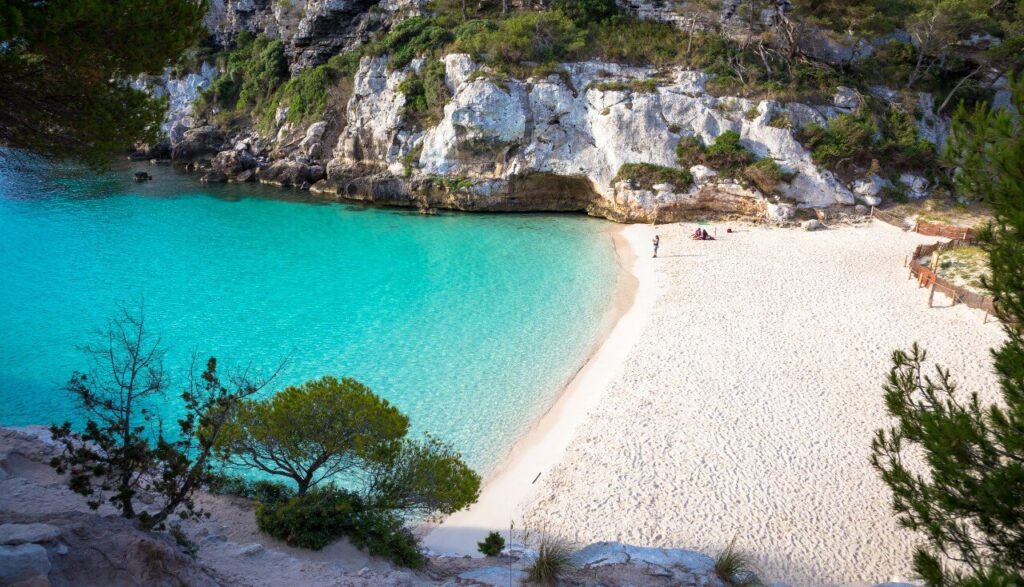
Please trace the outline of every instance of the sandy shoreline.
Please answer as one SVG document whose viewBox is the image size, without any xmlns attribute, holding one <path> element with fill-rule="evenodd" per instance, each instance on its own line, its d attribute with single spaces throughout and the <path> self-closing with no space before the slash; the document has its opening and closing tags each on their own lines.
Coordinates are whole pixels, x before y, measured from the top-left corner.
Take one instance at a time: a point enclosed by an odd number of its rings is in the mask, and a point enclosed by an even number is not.
<svg viewBox="0 0 1024 587">
<path fill-rule="evenodd" d="M 469 508 L 449 516 L 437 527 L 429 529 L 424 538 L 423 545 L 433 552 L 477 555 L 476 543 L 490 530 L 508 531 L 511 521 L 521 530 L 525 505 L 529 502 L 543 477 L 558 463 L 590 410 L 598 404 L 605 389 L 621 372 L 624 361 L 638 338 L 654 304 L 656 277 L 648 256 L 639 254 L 647 237 L 643 225 L 613 226 L 611 231 L 620 270 L 608 321 L 610 325 L 597 342 L 592 353 L 548 409 L 513 446 L 501 463 L 486 477 L 479 501 Z"/>
<path fill-rule="evenodd" d="M 927 292 L 908 279 L 903 260 L 916 245 L 936 240 L 876 223 L 817 232 L 742 226 L 712 242 L 690 241 L 691 225 L 635 225 L 619 228 L 620 264 L 637 280 L 633 301 L 573 381 L 486 482 L 478 504 L 452 516 L 426 536 L 425 545 L 435 552 L 475 554 L 475 543 L 490 529 L 545 530 L 581 545 L 608 539 L 646 546 L 686 548 L 714 554 L 733 540 L 757 561 L 766 579 L 794 585 L 865 585 L 909 577 L 914 536 L 898 528 L 890 511 L 890 495 L 868 462 L 873 431 L 887 424 L 881 388 L 893 350 L 918 342 L 928 350 L 930 359 L 952 370 L 955 378 L 986 399 L 996 388 L 988 350 L 1004 339 L 998 322 L 982 323 L 982 314 L 938 296 L 936 308 L 927 308 Z M 664 240 L 659 260 L 649 258 L 650 240 L 656 230 Z"/>
<path fill-rule="evenodd" d="M 937 240 L 876 223 L 815 232 L 742 226 L 729 235 L 719 226 L 717 242 L 690 241 L 693 224 L 629 227 L 630 240 L 645 250 L 655 229 L 662 237 L 661 257 L 653 263 L 643 258 L 638 271 L 642 326 L 623 319 L 627 327 L 641 329 L 629 340 L 607 341 L 619 350 L 613 358 L 597 354 L 590 362 L 613 380 L 591 406 L 569 415 L 576 433 L 559 462 L 541 477 L 522 508 L 525 528 L 541 528 L 582 545 L 607 539 L 645 546 L 685 548 L 715 554 L 732 540 L 758 562 L 765 579 L 793 585 L 864 585 L 908 577 L 915 536 L 898 527 L 890 510 L 890 494 L 868 462 L 873 431 L 888 424 L 881 390 L 893 350 L 918 342 L 929 352 L 929 360 L 949 368 L 965 393 L 977 390 L 983 400 L 991 400 L 997 387 L 988 350 L 1004 339 L 998 322 L 982 323 L 982 313 L 937 296 L 935 309 L 927 306 L 928 293 L 908 279 L 902 262 L 915 245 Z"/>
</svg>

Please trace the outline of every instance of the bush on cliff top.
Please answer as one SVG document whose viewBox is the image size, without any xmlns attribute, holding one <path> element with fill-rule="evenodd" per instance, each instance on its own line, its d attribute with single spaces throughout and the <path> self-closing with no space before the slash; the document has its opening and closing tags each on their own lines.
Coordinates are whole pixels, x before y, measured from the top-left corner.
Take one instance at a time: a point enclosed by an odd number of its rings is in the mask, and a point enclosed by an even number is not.
<svg viewBox="0 0 1024 587">
<path fill-rule="evenodd" d="M 612 182 L 613 184 L 622 181 L 631 181 L 638 189 L 651 189 L 654 185 L 666 183 L 671 185 L 678 191 L 684 190 L 692 184 L 693 180 L 692 176 L 687 169 L 667 167 L 648 163 L 628 163 L 621 166 Z"/>
</svg>

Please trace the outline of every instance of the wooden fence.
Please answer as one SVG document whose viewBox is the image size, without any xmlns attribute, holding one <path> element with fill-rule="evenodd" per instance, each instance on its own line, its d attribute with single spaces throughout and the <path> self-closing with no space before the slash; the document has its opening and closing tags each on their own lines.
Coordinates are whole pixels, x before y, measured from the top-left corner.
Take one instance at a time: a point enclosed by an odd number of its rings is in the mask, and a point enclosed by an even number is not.
<svg viewBox="0 0 1024 587">
<path fill-rule="evenodd" d="M 905 231 L 907 227 L 903 219 L 894 215 L 882 211 L 872 206 L 871 211 L 871 217 L 897 227 Z"/>
<path fill-rule="evenodd" d="M 929 306 L 933 305 L 932 300 L 936 291 L 943 293 L 952 299 L 954 305 L 958 303 L 963 303 L 969 307 L 983 310 L 985 314 L 985 322 L 990 314 L 995 315 L 995 301 L 992 296 L 980 294 L 958 286 L 937 276 L 933 268 L 926 266 L 919 261 L 922 257 L 934 256 L 934 253 L 974 244 L 973 241 L 959 239 L 944 243 L 938 243 L 930 245 L 921 245 L 916 248 L 912 257 L 909 261 L 910 277 L 917 277 L 919 287 L 930 287 Z"/>
<path fill-rule="evenodd" d="M 977 232 L 973 229 L 941 223 L 936 223 L 925 221 L 919 221 L 909 230 L 927 236 L 936 236 L 958 240 L 972 242 L 977 242 Z M 902 218 L 872 207 L 871 212 L 871 217 L 905 230 L 909 229 Z"/>
<path fill-rule="evenodd" d="M 914 230 L 920 234 L 928 236 L 935 236 L 972 242 L 976 242 L 977 238 L 977 234 L 973 229 L 940 223 L 935 223 L 924 221 L 918 221 Z"/>
</svg>

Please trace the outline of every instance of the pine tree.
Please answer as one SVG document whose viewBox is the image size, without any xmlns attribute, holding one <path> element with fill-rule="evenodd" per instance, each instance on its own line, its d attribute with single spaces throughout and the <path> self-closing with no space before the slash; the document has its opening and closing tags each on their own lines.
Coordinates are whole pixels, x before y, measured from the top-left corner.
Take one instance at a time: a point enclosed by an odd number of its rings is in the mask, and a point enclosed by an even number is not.
<svg viewBox="0 0 1024 587">
<path fill-rule="evenodd" d="M 872 446 L 872 462 L 893 492 L 893 506 L 901 525 L 924 535 L 926 542 L 914 555 L 914 568 L 929 585 L 1024 585 L 1024 144 L 1019 113 L 1024 112 L 1024 78 L 1014 84 L 1013 109 L 995 110 L 982 105 L 970 110 L 961 106 L 955 117 L 948 159 L 959 168 L 958 187 L 962 194 L 981 198 L 992 207 L 994 219 L 982 237 L 991 262 L 991 277 L 985 284 L 997 300 L 997 312 L 1008 340 L 992 352 L 1002 400 L 994 405 L 983 405 L 977 394 L 958 394 L 950 372 L 937 366 L 935 377 L 925 374 L 926 353 L 915 345 L 910 352 L 896 351 L 885 394 L 888 411 L 897 421 L 891 429 L 878 431 Z M 923 467 L 909 465 L 923 455 Z"/>
<path fill-rule="evenodd" d="M 93 165 L 103 165 L 113 153 L 130 148 L 137 141 L 155 141 L 165 105 L 129 85 L 130 79 L 142 73 L 158 74 L 198 41 L 204 32 L 202 21 L 208 4 L 202 0 L 0 0 L 0 146 L 13 147 L 50 158 L 78 160 Z"/>
</svg>

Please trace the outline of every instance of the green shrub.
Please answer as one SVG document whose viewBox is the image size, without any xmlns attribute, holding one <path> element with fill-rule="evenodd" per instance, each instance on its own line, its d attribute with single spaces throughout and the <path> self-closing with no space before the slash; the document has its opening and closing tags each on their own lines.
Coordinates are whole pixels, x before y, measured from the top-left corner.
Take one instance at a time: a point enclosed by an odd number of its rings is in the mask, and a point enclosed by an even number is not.
<svg viewBox="0 0 1024 587">
<path fill-rule="evenodd" d="M 570 571 L 574 568 L 571 558 L 572 551 L 568 544 L 561 540 L 545 534 L 541 539 L 537 551 L 537 557 L 527 571 L 527 578 L 529 582 L 545 585 L 555 585 Z"/>
<path fill-rule="evenodd" d="M 370 554 L 385 558 L 405 567 L 418 568 L 423 566 L 424 560 L 415 537 L 404 525 L 401 517 L 391 511 L 369 510 L 359 496 L 337 488 L 330 487 L 322 489 L 315 489 L 302 496 L 297 496 L 278 504 L 258 504 L 256 511 L 257 523 L 260 530 L 293 546 L 318 550 L 347 535 L 356 546 L 366 549 Z"/>
<path fill-rule="evenodd" d="M 700 138 L 695 136 L 683 136 L 680 140 L 676 147 L 676 154 L 677 164 L 683 167 L 688 168 L 698 164 L 703 164 L 705 147 Z"/>
<path fill-rule="evenodd" d="M 734 176 L 743 168 L 753 163 L 756 159 L 755 155 L 740 144 L 740 135 L 734 131 L 727 131 L 717 137 L 716 141 L 705 149 L 703 155 L 704 164 L 727 176 Z"/>
<path fill-rule="evenodd" d="M 367 511 L 356 514 L 354 524 L 348 535 L 356 546 L 366 549 L 370 554 L 388 559 L 399 565 L 411 568 L 422 568 L 426 560 L 420 550 L 418 541 L 411 531 L 405 527 L 401 518 L 391 512 Z"/>
<path fill-rule="evenodd" d="M 429 61 L 424 65 L 419 73 L 411 73 L 399 86 L 398 90 L 405 95 L 406 100 L 403 113 L 423 127 L 429 127 L 442 119 L 444 106 L 451 97 L 445 78 L 445 66 L 443 62 L 435 59 Z"/>
<path fill-rule="evenodd" d="M 588 85 L 588 89 L 594 89 L 602 91 L 632 91 L 640 93 L 653 93 L 657 92 L 658 84 L 658 80 L 651 78 L 640 80 L 617 81 L 601 82 L 593 82 Z"/>
<path fill-rule="evenodd" d="M 472 34 L 462 29 L 456 31 L 455 50 L 472 54 L 476 58 L 500 69 L 525 62 L 545 63 L 562 60 L 581 50 L 585 45 L 586 35 L 570 18 L 560 11 L 528 11 L 515 13 L 497 22 L 493 25 L 477 26 Z"/>
<path fill-rule="evenodd" d="M 278 40 L 270 40 L 263 36 L 253 36 L 247 32 L 241 32 L 236 39 L 236 48 L 228 53 L 220 75 L 214 80 L 210 87 L 204 94 L 203 101 L 207 104 L 216 104 L 225 110 L 249 110 L 268 100 L 282 83 L 289 78 L 283 43 Z"/>
<path fill-rule="evenodd" d="M 619 13 L 615 0 L 551 0 L 549 8 L 562 11 L 578 25 L 584 27 L 589 24 L 607 21 Z"/>
<path fill-rule="evenodd" d="M 352 532 L 355 528 L 356 520 L 355 514 L 363 509 L 362 500 L 354 494 L 331 487 L 321 489 L 313 489 L 303 496 L 295 496 L 282 503 L 261 503 L 257 505 L 256 512 L 257 525 L 260 530 L 293 546 L 317 550 L 321 549 L 339 538 Z"/>
<path fill-rule="evenodd" d="M 285 502 L 296 494 L 293 489 L 281 482 L 262 479 L 256 480 L 250 480 L 243 477 L 220 474 L 216 474 L 211 476 L 207 484 L 208 491 L 215 494 L 233 495 L 250 499 L 266 504 L 275 504 Z"/>
<path fill-rule="evenodd" d="M 420 16 L 415 16 L 401 22 L 382 38 L 372 43 L 364 50 L 367 55 L 389 55 L 388 65 L 393 69 L 401 68 L 409 64 L 416 57 L 432 54 L 452 41 L 454 37 L 450 29 L 440 26 L 436 19 Z"/>
<path fill-rule="evenodd" d="M 766 157 L 757 161 L 746 168 L 743 172 L 743 176 L 757 187 L 761 191 L 766 194 L 774 193 L 779 183 L 786 181 L 790 179 L 782 170 L 775 160 Z"/>
<path fill-rule="evenodd" d="M 768 125 L 774 128 L 785 129 L 791 128 L 792 124 L 789 115 L 786 113 L 781 113 L 775 112 L 772 116 L 768 123 Z"/>
<path fill-rule="evenodd" d="M 501 554 L 505 546 L 505 540 L 501 534 L 495 531 L 491 531 L 483 541 L 477 543 L 478 545 L 478 551 L 486 556 L 497 556 Z"/>
<path fill-rule="evenodd" d="M 827 127 L 812 123 L 801 132 L 801 141 L 811 152 L 813 160 L 820 164 L 833 165 L 843 158 L 855 158 L 864 154 L 870 154 L 876 144 L 876 138 L 879 133 L 878 127 L 869 117 L 849 114 L 843 114 L 828 122 Z"/>
<path fill-rule="evenodd" d="M 919 138 L 916 124 L 912 116 L 894 109 L 883 116 L 874 114 L 866 109 L 862 113 L 841 115 L 833 119 L 825 127 L 812 123 L 799 134 L 800 141 L 810 150 L 814 161 L 840 172 L 839 164 L 845 162 L 864 168 L 877 164 L 885 172 L 913 170 L 928 172 L 935 167 L 936 157 L 933 145 Z"/>
<path fill-rule="evenodd" d="M 670 183 L 677 189 L 686 189 L 692 184 L 693 178 L 688 169 L 674 168 L 646 163 L 627 163 L 620 167 L 613 181 L 615 183 L 628 180 L 641 189 L 650 189 L 655 185 L 663 183 Z"/>
<path fill-rule="evenodd" d="M 731 587 L 760 587 L 764 585 L 758 576 L 756 568 L 748 556 L 735 549 L 735 539 L 715 558 L 714 569 L 719 578 L 727 585 Z"/>
</svg>

